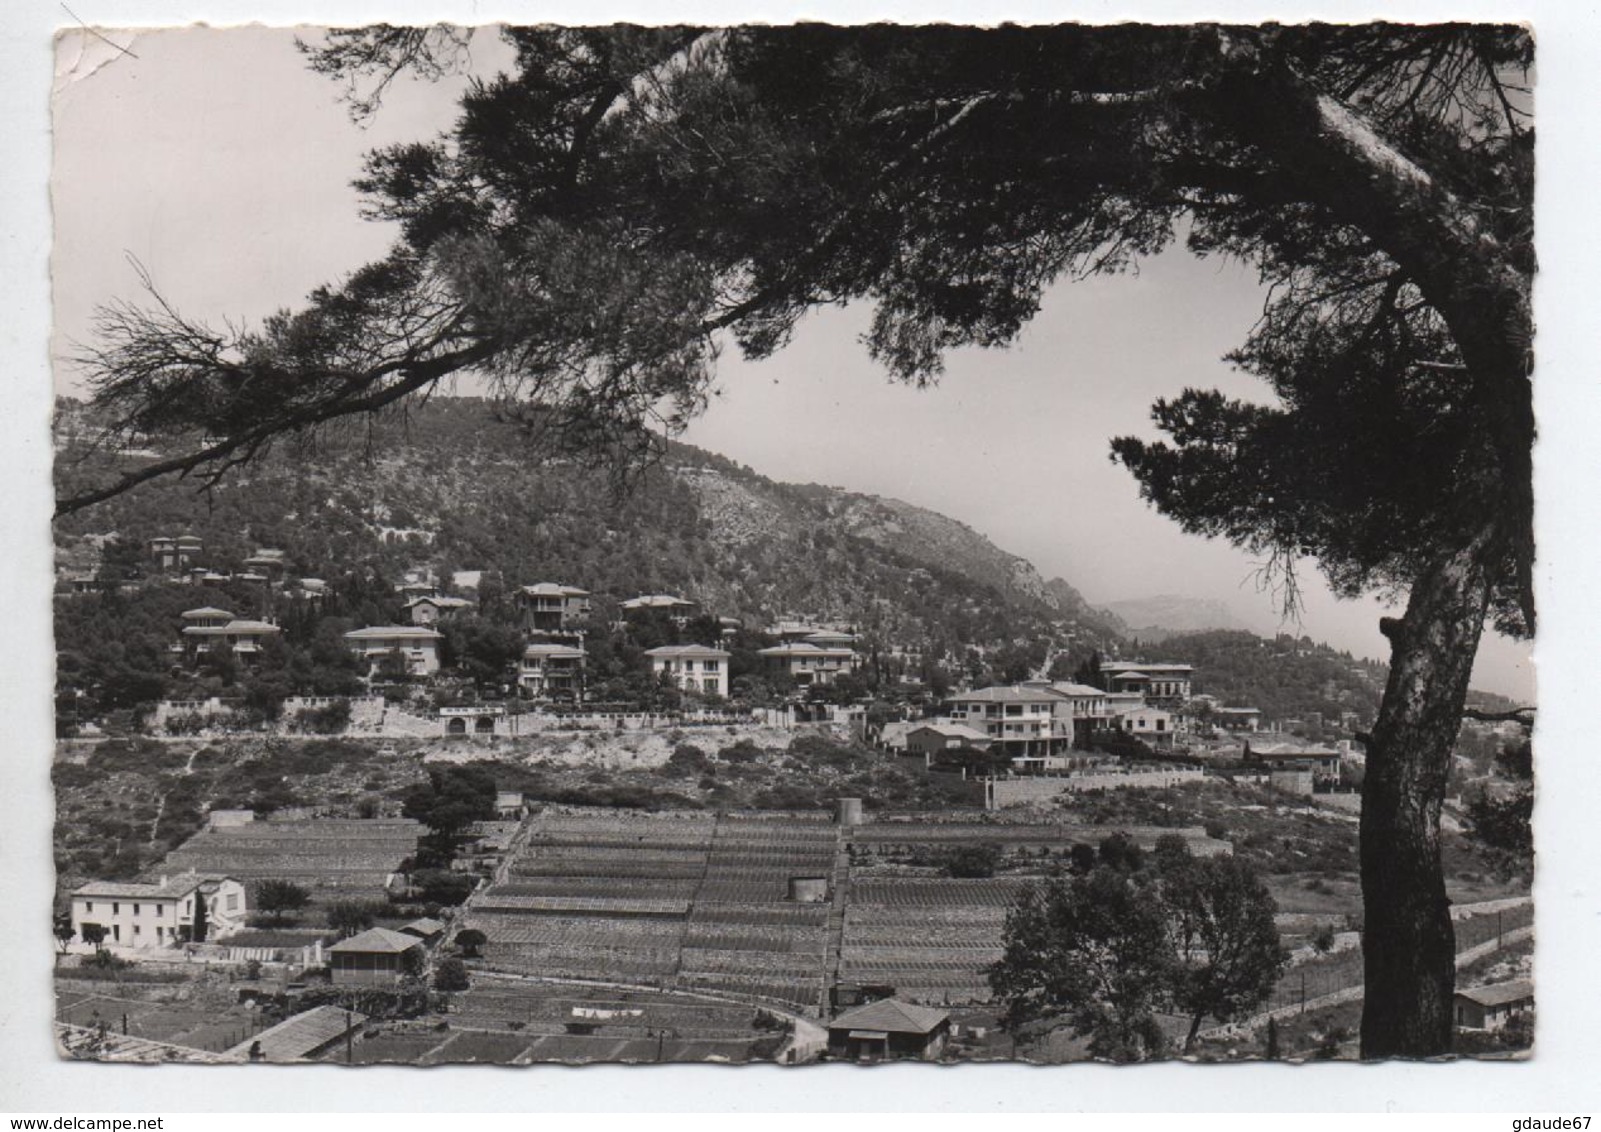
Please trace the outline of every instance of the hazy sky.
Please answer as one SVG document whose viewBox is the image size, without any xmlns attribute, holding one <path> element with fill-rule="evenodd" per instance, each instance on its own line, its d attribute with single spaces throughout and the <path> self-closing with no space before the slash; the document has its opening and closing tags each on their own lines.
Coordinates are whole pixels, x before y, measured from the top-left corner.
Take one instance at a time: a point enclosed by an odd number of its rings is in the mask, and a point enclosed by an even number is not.
<svg viewBox="0 0 1601 1132">
<path fill-rule="evenodd" d="M 939 386 L 921 391 L 890 383 L 856 340 L 868 318 L 865 309 L 829 310 L 812 316 L 781 355 L 754 365 L 726 352 L 712 408 L 685 437 L 777 479 L 820 482 L 902 498 L 961 519 L 1049 575 L 1061 574 L 1094 602 L 1173 594 L 1218 599 L 1254 629 L 1279 627 L 1272 596 L 1256 591 L 1253 559 L 1226 545 L 1186 536 L 1139 500 L 1134 480 L 1107 459 L 1109 437 L 1150 431 L 1147 410 L 1154 399 L 1196 384 L 1243 396 L 1261 395 L 1257 382 L 1231 371 L 1219 358 L 1241 342 L 1262 307 L 1262 292 L 1246 268 L 1177 251 L 1144 262 L 1136 274 L 1057 287 L 1013 349 L 953 354 Z M 399 84 L 369 128 L 352 125 L 331 82 L 308 73 L 288 31 L 245 28 L 139 34 L 131 58 L 80 34 L 64 37 L 57 56 L 54 282 L 56 356 L 87 336 L 92 307 L 113 298 L 139 298 L 134 256 L 179 310 L 204 320 L 254 320 L 384 253 L 391 231 L 359 218 L 352 180 L 368 147 L 427 136 L 449 125 L 460 84 Z M 1363 655 L 1384 656 L 1377 602 L 1335 602 L 1309 565 L 1302 578 L 1307 604 L 1299 631 Z M 1482 650 L 1476 685 L 1522 698 L 1533 695 L 1528 648 L 1491 636 Z M 480 34 L 473 45 L 479 70 L 505 57 L 497 42 Z M 57 383 L 73 389 L 75 375 L 61 365 Z"/>
</svg>

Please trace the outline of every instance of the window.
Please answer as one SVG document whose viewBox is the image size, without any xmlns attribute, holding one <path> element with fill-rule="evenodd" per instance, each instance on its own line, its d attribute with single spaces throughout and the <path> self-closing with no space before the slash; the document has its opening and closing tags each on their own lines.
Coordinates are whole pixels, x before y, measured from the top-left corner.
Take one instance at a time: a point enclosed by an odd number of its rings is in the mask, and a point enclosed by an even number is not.
<svg viewBox="0 0 1601 1132">
<path fill-rule="evenodd" d="M 132 910 L 132 914 L 137 917 L 141 914 L 141 904 L 134 903 Z"/>
<path fill-rule="evenodd" d="M 94 906 L 92 901 L 85 901 L 84 910 L 86 914 L 93 912 Z"/>
<path fill-rule="evenodd" d="M 719 661 L 715 660 L 708 660 L 703 663 L 704 672 L 718 672 L 720 666 Z"/>
<path fill-rule="evenodd" d="M 226 898 L 226 908 L 230 911 L 235 911 L 238 907 L 238 895 L 235 893 L 229 893 Z"/>
<path fill-rule="evenodd" d="M 132 935 L 137 936 L 141 934 L 141 929 L 140 925 L 136 924 L 132 926 Z"/>
<path fill-rule="evenodd" d="M 112 911 L 113 915 L 120 914 L 120 903 L 114 902 L 112 906 Z"/>
</svg>

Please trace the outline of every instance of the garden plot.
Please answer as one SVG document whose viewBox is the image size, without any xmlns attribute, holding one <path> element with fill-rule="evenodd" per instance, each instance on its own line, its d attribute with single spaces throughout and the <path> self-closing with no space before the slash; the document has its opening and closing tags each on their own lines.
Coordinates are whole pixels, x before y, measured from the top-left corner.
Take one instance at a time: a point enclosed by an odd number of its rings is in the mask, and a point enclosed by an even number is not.
<svg viewBox="0 0 1601 1132">
<path fill-rule="evenodd" d="M 228 875 L 247 882 L 271 878 L 288 880 L 309 888 L 315 897 L 322 890 L 331 890 L 340 898 L 381 896 L 386 881 L 414 851 L 422 826 L 407 819 L 306 819 L 256 822 L 236 827 L 203 830 L 169 854 L 156 872 L 169 874 L 190 869 L 201 872 Z"/>
</svg>

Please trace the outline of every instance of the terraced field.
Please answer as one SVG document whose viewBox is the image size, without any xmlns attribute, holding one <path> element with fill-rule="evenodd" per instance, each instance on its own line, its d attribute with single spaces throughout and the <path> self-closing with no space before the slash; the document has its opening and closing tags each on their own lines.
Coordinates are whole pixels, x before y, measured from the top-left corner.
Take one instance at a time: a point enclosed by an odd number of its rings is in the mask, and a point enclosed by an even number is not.
<svg viewBox="0 0 1601 1132">
<path fill-rule="evenodd" d="M 508 973 L 675 988 L 771 1004 L 812 1016 L 827 1009 L 829 987 L 840 982 L 895 987 L 902 998 L 936 1004 L 981 1003 L 990 999 L 985 970 L 1000 955 L 1004 915 L 1026 883 L 1030 861 L 1046 867 L 1080 842 L 1094 844 L 1108 831 L 1095 827 L 895 819 L 844 829 L 817 815 L 739 814 L 652 815 L 610 811 L 534 815 L 523 847 L 499 881 L 472 901 L 471 924 L 486 933 L 485 966 Z M 998 844 L 1025 873 L 984 880 L 948 879 L 927 866 L 901 867 L 897 861 L 979 844 Z M 1180 832 L 1201 855 L 1228 849 L 1197 830 L 1131 830 L 1135 839 L 1150 846 L 1162 834 Z M 812 904 L 788 899 L 792 879 L 826 878 L 829 899 Z"/>
<path fill-rule="evenodd" d="M 829 906 L 786 901 L 792 876 L 831 876 L 838 851 L 836 828 L 820 818 L 752 817 L 655 817 L 613 813 L 543 814 L 532 818 L 527 843 L 502 880 L 473 901 L 470 923 L 489 936 L 484 961 L 490 968 L 522 974 L 664 986 L 768 1001 L 791 1010 L 815 1012 L 823 999 Z"/>
<path fill-rule="evenodd" d="M 247 883 L 268 878 L 283 878 L 308 888 L 316 900 L 353 899 L 381 899 L 387 879 L 415 849 L 422 826 L 408 819 L 309 819 L 301 820 L 263 820 L 235 827 L 203 830 L 170 853 L 154 873 L 173 873 L 190 869 L 233 876 Z"/>
</svg>

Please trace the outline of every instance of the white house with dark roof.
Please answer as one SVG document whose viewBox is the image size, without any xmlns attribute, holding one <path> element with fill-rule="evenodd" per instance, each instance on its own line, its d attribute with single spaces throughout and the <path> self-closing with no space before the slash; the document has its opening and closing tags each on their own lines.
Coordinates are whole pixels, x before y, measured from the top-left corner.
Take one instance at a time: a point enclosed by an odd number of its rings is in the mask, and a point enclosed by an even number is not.
<svg viewBox="0 0 1601 1132">
<path fill-rule="evenodd" d="M 650 659 L 653 675 L 659 678 L 665 673 L 680 689 L 708 695 L 728 696 L 728 662 L 731 655 L 728 651 L 697 644 L 663 646 L 647 650 L 644 655 Z"/>
<path fill-rule="evenodd" d="M 352 651 L 369 663 L 369 679 L 376 674 L 385 656 L 399 656 L 407 675 L 429 676 L 440 670 L 439 643 L 443 635 L 431 627 L 414 626 L 377 626 L 361 628 L 344 634 L 344 639 Z"/>
<path fill-rule="evenodd" d="M 526 646 L 519 665 L 518 683 L 525 695 L 533 699 L 547 699 L 556 696 L 582 702 L 583 674 L 587 656 L 583 648 L 552 642 L 535 642 Z"/>
<path fill-rule="evenodd" d="M 105 942 L 127 947 L 144 949 L 228 936 L 245 925 L 248 898 L 243 883 L 225 875 L 187 873 L 162 878 L 156 884 L 94 881 L 81 886 L 72 893 L 70 915 L 75 936 L 82 941 L 84 925 L 98 925 L 106 929 Z"/>
<path fill-rule="evenodd" d="M 825 646 L 805 640 L 760 649 L 758 653 L 770 669 L 786 673 L 798 684 L 804 686 L 830 684 L 841 674 L 854 670 L 858 662 L 857 654 L 848 647 Z"/>
</svg>

